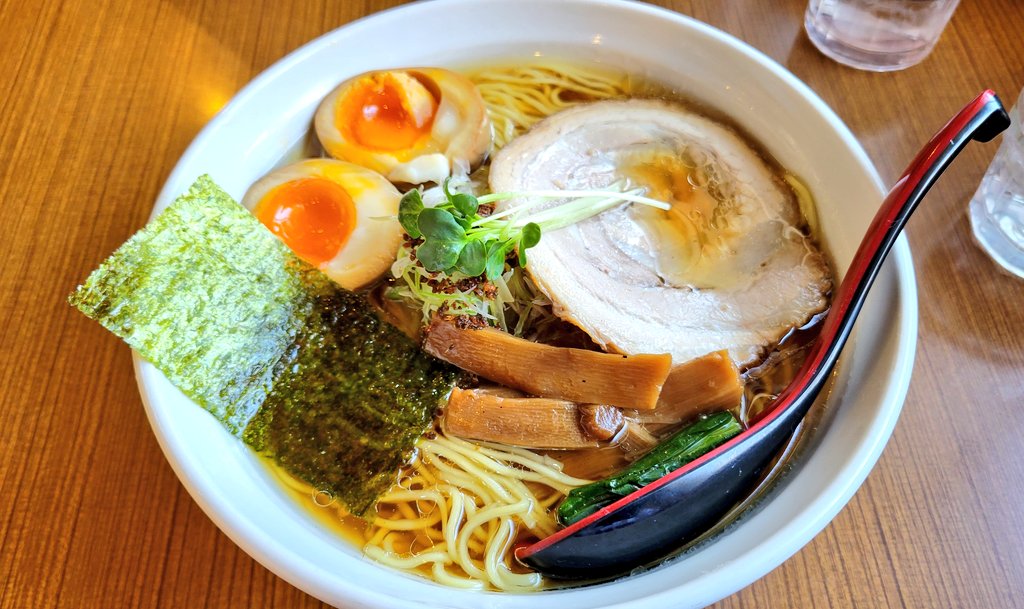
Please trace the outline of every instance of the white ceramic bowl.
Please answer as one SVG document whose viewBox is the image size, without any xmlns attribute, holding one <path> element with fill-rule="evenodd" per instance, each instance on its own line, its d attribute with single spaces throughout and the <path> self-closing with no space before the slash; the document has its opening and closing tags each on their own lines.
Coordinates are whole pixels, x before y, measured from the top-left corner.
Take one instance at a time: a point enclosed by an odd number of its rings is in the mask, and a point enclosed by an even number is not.
<svg viewBox="0 0 1024 609">
<path fill-rule="evenodd" d="M 823 232 L 839 269 L 845 268 L 882 197 L 882 185 L 869 159 L 846 127 L 812 91 L 777 64 L 736 39 L 685 16 L 628 1 L 442 0 L 408 6 L 369 17 L 323 36 L 286 57 L 253 81 L 202 131 L 179 162 L 160 195 L 155 212 L 163 208 L 201 173 L 208 173 L 237 198 L 308 132 L 317 103 L 339 80 L 370 69 L 427 65 L 456 66 L 541 53 L 628 68 L 672 85 L 686 95 L 726 113 L 763 144 L 788 169 L 802 178 L 816 196 Z M 339 606 L 407 609 L 416 607 L 565 609 L 589 607 L 698 607 L 727 596 L 769 572 L 805 544 L 833 518 L 864 480 L 890 435 L 908 386 L 916 340 L 916 291 L 909 249 L 901 238 L 876 283 L 841 362 L 828 407 L 836 412 L 770 499 L 714 541 L 650 572 L 603 585 L 522 595 L 467 592 L 443 587 L 380 566 L 322 527 L 285 495 L 249 451 L 206 413 L 192 404 L 150 365 L 136 358 L 137 375 L 151 423 L 167 458 L 193 497 L 216 524 L 249 554 L 286 580 L 320 599 Z"/>
</svg>

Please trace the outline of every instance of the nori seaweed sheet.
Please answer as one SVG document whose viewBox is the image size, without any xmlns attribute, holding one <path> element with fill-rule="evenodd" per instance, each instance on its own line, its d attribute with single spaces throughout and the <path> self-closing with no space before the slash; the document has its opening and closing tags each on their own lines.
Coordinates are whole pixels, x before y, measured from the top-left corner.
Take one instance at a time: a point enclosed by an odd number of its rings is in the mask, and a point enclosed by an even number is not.
<svg viewBox="0 0 1024 609">
<path fill-rule="evenodd" d="M 454 383 L 456 371 L 423 352 L 401 332 L 381 320 L 363 296 L 341 288 L 316 269 L 302 261 L 207 176 L 201 176 L 188 191 L 108 258 L 69 298 L 70 303 L 120 337 L 163 372 L 170 381 L 253 448 L 277 461 L 285 470 L 342 500 L 354 514 L 367 516 L 379 495 L 387 490 Z"/>
</svg>

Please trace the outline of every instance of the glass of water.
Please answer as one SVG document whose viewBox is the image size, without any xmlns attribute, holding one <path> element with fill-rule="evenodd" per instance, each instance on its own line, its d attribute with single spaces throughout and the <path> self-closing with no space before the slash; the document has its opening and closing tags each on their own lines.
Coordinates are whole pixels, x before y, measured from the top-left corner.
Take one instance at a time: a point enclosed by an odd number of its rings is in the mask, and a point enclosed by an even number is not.
<svg viewBox="0 0 1024 609">
<path fill-rule="evenodd" d="M 960 0 L 810 0 L 805 16 L 805 28 L 810 39 L 821 52 L 838 62 L 860 69 L 876 71 L 890 71 L 903 69 L 920 62 L 931 52 Z"/>
<path fill-rule="evenodd" d="M 1011 273 L 1024 278 L 1024 115 L 1024 90 L 1010 113 L 1012 124 L 1003 134 L 1003 140 L 976 193 L 970 202 L 969 211 L 973 233 L 977 242 L 994 260 Z"/>
</svg>

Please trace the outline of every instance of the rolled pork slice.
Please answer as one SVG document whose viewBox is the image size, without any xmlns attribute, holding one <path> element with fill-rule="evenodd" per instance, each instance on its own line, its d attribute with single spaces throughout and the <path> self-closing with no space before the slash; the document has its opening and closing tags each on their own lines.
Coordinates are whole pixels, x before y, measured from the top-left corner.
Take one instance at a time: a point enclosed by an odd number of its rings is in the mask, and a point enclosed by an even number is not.
<svg viewBox="0 0 1024 609">
<path fill-rule="evenodd" d="M 790 329 L 801 325 L 826 307 L 832 278 L 826 260 L 807 233 L 796 197 L 780 175 L 732 129 L 678 105 L 654 100 L 603 101 L 577 106 L 548 118 L 498 152 L 490 168 L 490 188 L 495 192 L 564 189 L 599 189 L 614 186 L 644 186 L 646 195 L 672 204 L 670 212 L 628 203 L 566 228 L 544 233 L 539 244 L 530 250 L 527 269 L 538 287 L 551 299 L 556 314 L 580 327 L 607 350 L 624 354 L 669 353 L 677 363 L 724 349 L 741 366 L 753 364 Z M 559 203 L 550 201 L 531 208 L 530 214 Z M 497 211 L 524 201 L 514 199 L 501 202 Z"/>
</svg>

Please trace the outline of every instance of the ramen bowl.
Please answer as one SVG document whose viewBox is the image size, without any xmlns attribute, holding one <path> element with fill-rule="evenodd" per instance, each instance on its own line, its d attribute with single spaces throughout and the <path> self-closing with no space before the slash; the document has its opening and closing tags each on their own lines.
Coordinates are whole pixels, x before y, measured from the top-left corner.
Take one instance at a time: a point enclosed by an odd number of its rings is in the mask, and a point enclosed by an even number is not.
<svg viewBox="0 0 1024 609">
<path fill-rule="evenodd" d="M 860 145 L 838 118 L 809 88 L 773 61 L 735 38 L 682 15 L 636 3 L 528 0 L 441 0 L 398 8 L 355 22 L 313 41 L 278 62 L 241 91 L 190 145 L 160 194 L 154 213 L 164 208 L 198 176 L 207 172 L 238 200 L 257 179 L 307 142 L 317 105 L 337 83 L 367 70 L 409 66 L 467 67 L 544 56 L 623 70 L 664 84 L 686 98 L 727 117 L 766 149 L 781 165 L 804 182 L 816 198 L 819 233 L 841 275 L 884 195 L 879 177 Z M 839 366 L 821 417 L 778 483 L 752 508 L 714 537 L 652 568 L 609 582 L 522 594 L 479 592 L 453 589 L 376 564 L 293 500 L 252 452 L 170 384 L 154 367 L 136 356 L 136 369 L 148 416 L 168 460 L 197 503 L 224 532 L 256 560 L 302 590 L 339 607 L 399 608 L 422 607 L 477 608 L 699 607 L 725 597 L 771 571 L 820 532 L 852 496 L 879 457 L 897 419 L 909 383 L 917 332 L 915 281 L 908 245 L 901 237 L 875 284 Z"/>
</svg>

